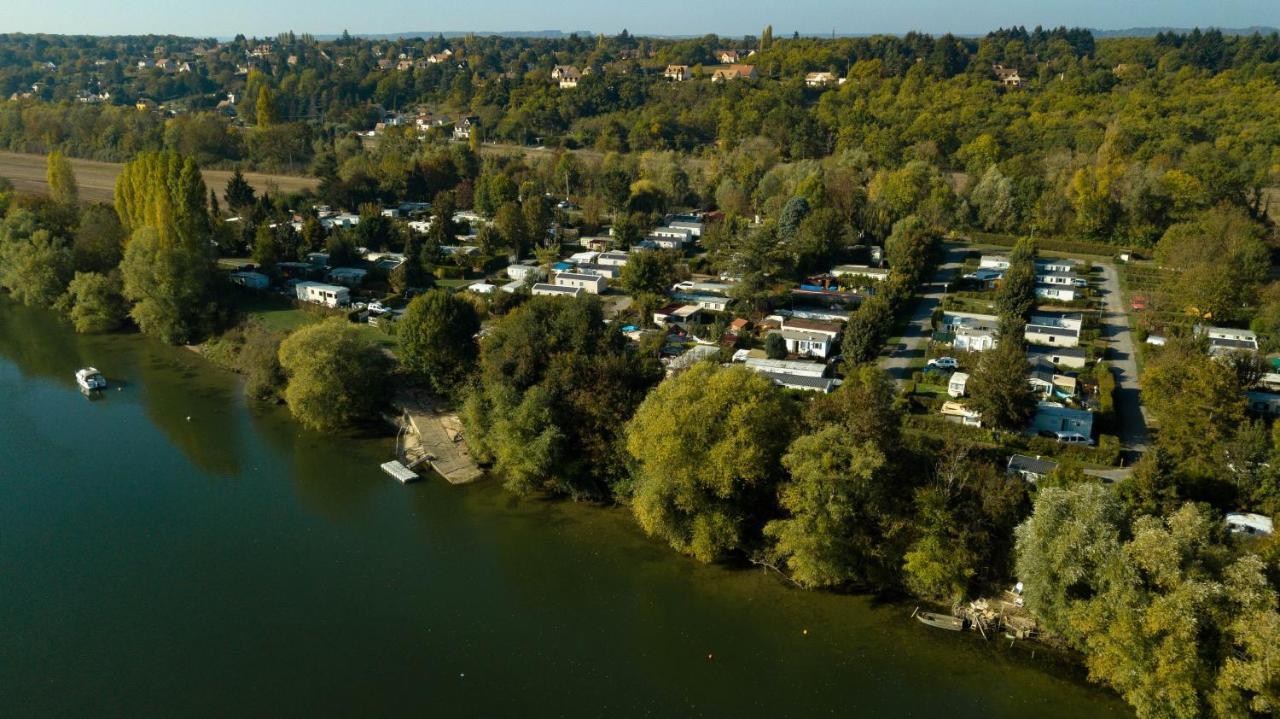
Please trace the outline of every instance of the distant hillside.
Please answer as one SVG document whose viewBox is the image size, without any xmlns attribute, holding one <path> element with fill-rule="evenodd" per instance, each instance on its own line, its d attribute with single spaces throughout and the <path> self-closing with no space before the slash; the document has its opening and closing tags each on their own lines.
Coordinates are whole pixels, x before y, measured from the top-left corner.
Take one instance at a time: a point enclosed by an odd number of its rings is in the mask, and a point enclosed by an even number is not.
<svg viewBox="0 0 1280 719">
<path fill-rule="evenodd" d="M 351 33 L 352 36 L 368 39 L 397 39 L 432 38 L 442 36 L 447 38 L 464 37 L 468 35 L 509 37 L 517 38 L 554 39 L 566 38 L 572 34 L 589 37 L 596 35 L 592 31 L 583 30 L 566 32 L 559 30 L 521 30 L 499 31 L 411 31 L 384 33 Z M 315 35 L 319 40 L 335 40 L 341 37 L 340 33 Z"/>
<path fill-rule="evenodd" d="M 467 35 L 541 39 L 562 39 L 574 34 L 584 38 L 598 35 L 597 31 L 585 30 L 569 31 L 549 30 L 466 31 L 457 30 L 443 31 L 410 31 L 383 33 L 352 33 L 353 37 L 369 39 L 406 39 L 442 37 L 451 38 L 462 37 Z M 1193 28 L 1181 27 L 1136 27 L 1124 29 L 1089 29 L 1096 38 L 1119 37 L 1151 37 L 1161 32 L 1182 34 L 1190 32 Z M 850 33 L 838 32 L 801 32 L 800 36 L 818 38 L 848 38 L 881 35 L 899 36 L 903 33 L 878 33 L 858 32 Z M 1214 28 L 1226 35 L 1251 35 L 1255 33 L 1265 35 L 1280 32 L 1278 28 L 1271 26 L 1252 26 L 1243 28 Z M 703 33 L 672 34 L 656 33 L 633 33 L 637 36 L 664 39 L 684 39 L 701 37 Z M 334 40 L 340 38 L 340 34 L 321 34 L 315 36 L 321 40 Z M 956 33 L 960 37 L 982 37 L 986 33 Z M 617 32 L 604 32 L 610 37 Z"/>
<path fill-rule="evenodd" d="M 1094 36 L 1099 38 L 1112 37 L 1150 37 L 1162 32 L 1168 33 L 1170 32 L 1182 34 L 1190 32 L 1193 28 L 1165 27 L 1140 27 L 1116 30 L 1110 30 L 1090 29 Z M 1215 29 L 1225 35 L 1247 35 L 1258 34 L 1267 35 L 1280 32 L 1276 27 L 1268 26 L 1253 26 L 1244 28 L 1202 28 L 1202 30 Z"/>
</svg>

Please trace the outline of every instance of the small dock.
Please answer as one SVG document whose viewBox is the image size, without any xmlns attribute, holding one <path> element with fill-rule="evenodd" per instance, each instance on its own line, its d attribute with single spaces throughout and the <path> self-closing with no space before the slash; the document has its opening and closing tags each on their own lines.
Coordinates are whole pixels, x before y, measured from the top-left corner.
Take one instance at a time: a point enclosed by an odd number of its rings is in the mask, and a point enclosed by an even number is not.
<svg viewBox="0 0 1280 719">
<path fill-rule="evenodd" d="M 402 395 L 394 402 L 401 411 L 399 422 L 401 430 L 397 443 L 397 456 L 399 463 L 408 471 L 425 462 L 452 484 L 465 484 L 480 478 L 483 472 L 469 455 L 462 437 L 463 429 L 460 419 L 434 399 L 419 393 Z"/>
<path fill-rule="evenodd" d="M 418 474 L 397 460 L 393 460 L 382 464 L 381 467 L 384 472 L 399 481 L 403 484 L 407 484 L 420 478 Z"/>
</svg>

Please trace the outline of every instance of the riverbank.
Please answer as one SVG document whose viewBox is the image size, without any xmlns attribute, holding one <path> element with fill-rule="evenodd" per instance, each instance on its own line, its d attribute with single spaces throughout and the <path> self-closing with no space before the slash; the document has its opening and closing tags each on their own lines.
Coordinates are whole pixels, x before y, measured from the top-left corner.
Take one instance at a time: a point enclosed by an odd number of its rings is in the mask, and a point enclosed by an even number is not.
<svg viewBox="0 0 1280 719">
<path fill-rule="evenodd" d="M 3 591 L 0 600 L 9 638 L 0 648 L 0 676 L 6 677 L 5 704 L 25 715 L 135 714 L 159 704 L 187 716 L 261 715 L 289 711 L 315 716 L 431 711 L 432 715 L 619 716 L 811 716 L 821 714 L 1011 717 L 1127 716 L 1119 700 L 1016 646 L 934 631 L 909 619 L 910 608 L 858 596 L 792 591 L 770 575 L 686 561 L 644 535 L 621 510 L 512 497 L 493 481 L 455 487 L 437 479 L 403 487 L 380 472 L 393 439 L 315 434 L 294 423 L 284 408 L 245 402 L 240 380 L 189 352 L 134 335 L 78 336 L 50 313 L 0 302 L 0 521 L 5 527 Z M 72 372 L 88 363 L 100 367 L 120 390 L 89 403 L 75 390 Z"/>
</svg>

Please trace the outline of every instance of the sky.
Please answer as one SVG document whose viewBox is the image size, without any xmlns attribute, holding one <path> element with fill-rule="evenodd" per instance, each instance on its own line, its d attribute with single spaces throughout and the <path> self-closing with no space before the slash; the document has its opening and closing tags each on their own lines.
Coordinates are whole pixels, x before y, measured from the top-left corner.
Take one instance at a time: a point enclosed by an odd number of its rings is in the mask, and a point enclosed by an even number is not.
<svg viewBox="0 0 1280 719">
<path fill-rule="evenodd" d="M 771 23 L 776 35 L 830 33 L 853 34 L 923 32 L 933 33 L 980 34 L 1001 26 L 1076 26 L 1103 29 L 1161 26 L 1174 27 L 1219 27 L 1280 26 L 1280 0 L 967 0 L 733 0 L 626 0 L 622 3 L 597 0 L 430 0 L 415 2 L 405 0 L 215 0 L 211 2 L 186 2 L 171 0 L 0 0 L 0 32 L 36 32 L 78 34 L 172 34 L 196 36 L 270 36 L 289 30 L 318 34 L 441 31 L 583 30 L 613 35 L 625 28 L 634 34 L 695 35 L 714 33 L 732 37 L 756 33 Z"/>
</svg>

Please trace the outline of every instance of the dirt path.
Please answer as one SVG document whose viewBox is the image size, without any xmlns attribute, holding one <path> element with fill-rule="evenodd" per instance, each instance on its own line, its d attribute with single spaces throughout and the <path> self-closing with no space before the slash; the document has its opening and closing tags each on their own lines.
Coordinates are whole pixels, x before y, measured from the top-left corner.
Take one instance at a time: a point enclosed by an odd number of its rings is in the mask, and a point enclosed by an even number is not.
<svg viewBox="0 0 1280 719">
<path fill-rule="evenodd" d="M 48 191 L 46 179 L 46 161 L 43 155 L 0 152 L 0 176 L 11 180 L 19 191 L 30 193 L 44 193 Z M 112 202 L 115 179 L 120 172 L 121 164 L 77 159 L 71 159 L 82 199 L 88 202 Z M 319 183 L 315 178 L 255 173 L 245 173 L 245 177 L 259 192 L 263 190 L 291 192 L 314 187 Z M 203 174 L 206 185 L 216 190 L 220 196 L 233 172 L 223 170 L 204 170 Z"/>
</svg>

